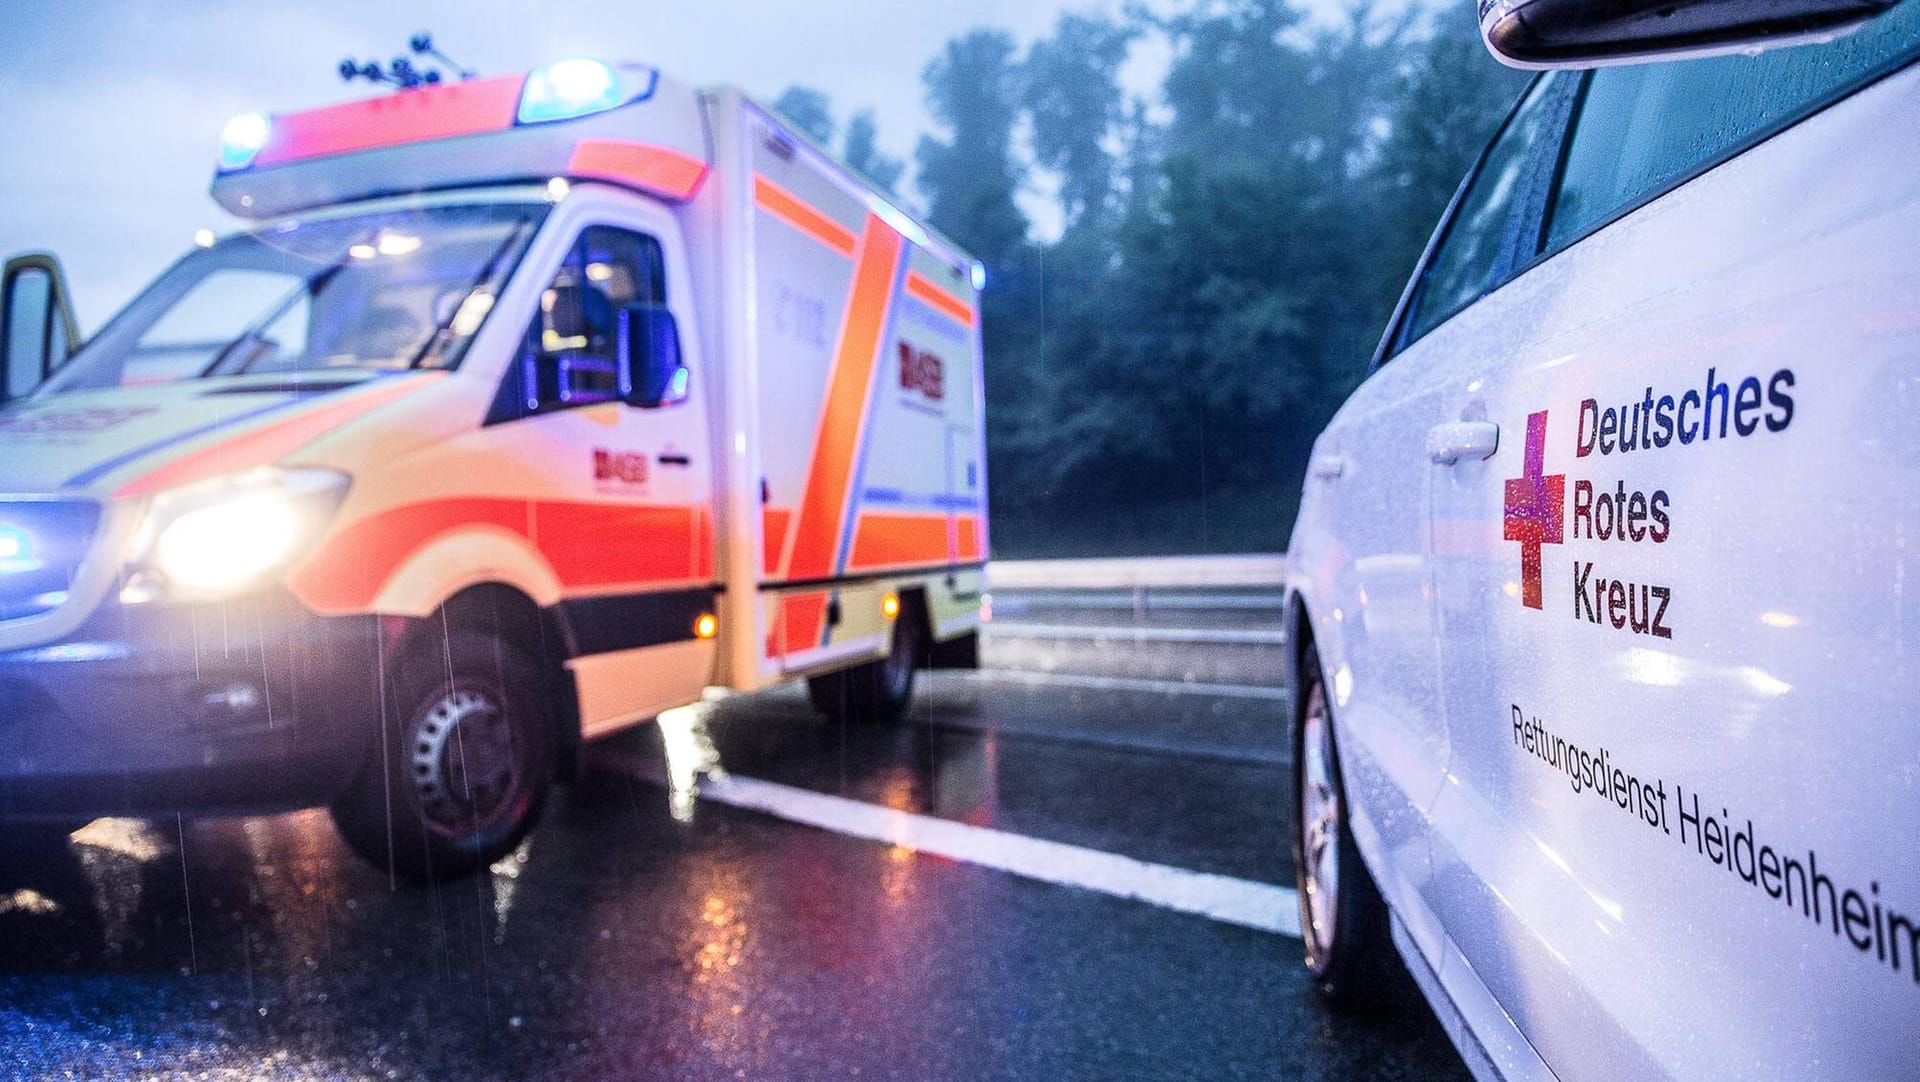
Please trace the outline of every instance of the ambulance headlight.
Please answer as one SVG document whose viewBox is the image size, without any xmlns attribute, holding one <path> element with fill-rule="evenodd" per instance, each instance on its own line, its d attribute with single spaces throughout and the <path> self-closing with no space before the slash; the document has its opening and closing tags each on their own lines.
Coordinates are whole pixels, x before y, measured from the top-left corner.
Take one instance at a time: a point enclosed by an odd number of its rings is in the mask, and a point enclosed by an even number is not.
<svg viewBox="0 0 1920 1082">
<path fill-rule="evenodd" d="M 348 477 L 330 470 L 264 468 L 162 492 L 155 497 L 132 545 L 121 597 L 123 603 L 221 600 L 257 587 L 292 565 L 321 534 L 347 492 Z"/>
<path fill-rule="evenodd" d="M 602 61 L 585 58 L 573 58 L 555 62 L 534 70 L 528 77 L 523 88 L 517 114 L 518 122 L 524 124 L 562 120 L 604 111 L 624 104 L 630 96 L 620 71 Z"/>
<path fill-rule="evenodd" d="M 220 141 L 219 168 L 224 171 L 243 169 L 250 165 L 255 157 L 266 144 L 271 133 L 271 120 L 262 113 L 248 113 L 232 118 L 223 128 Z"/>
</svg>

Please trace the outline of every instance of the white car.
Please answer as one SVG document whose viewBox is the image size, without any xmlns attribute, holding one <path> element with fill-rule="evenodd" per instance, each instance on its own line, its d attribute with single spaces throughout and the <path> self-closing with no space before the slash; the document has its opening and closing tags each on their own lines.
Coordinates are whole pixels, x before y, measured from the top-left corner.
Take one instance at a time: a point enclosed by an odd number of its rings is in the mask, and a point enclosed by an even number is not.
<svg viewBox="0 0 1920 1082">
<path fill-rule="evenodd" d="M 1448 208 L 1362 384 L 1317 441 L 1290 550 L 1290 617 L 1296 651 L 1296 854 L 1308 966 L 1330 1000 L 1360 1002 L 1390 986 L 1391 959 L 1401 959 L 1480 1078 L 1635 1079 L 1920 1078 L 1920 327 L 1920 3 L 1910 1 L 1833 40 L 1756 53 L 1753 24 L 1638 49 L 1747 52 L 1637 64 L 1633 34 L 1552 51 L 1545 19 L 1519 28 L 1483 4 L 1489 42 L 1509 60 L 1609 64 L 1544 73 L 1525 93 Z"/>
</svg>

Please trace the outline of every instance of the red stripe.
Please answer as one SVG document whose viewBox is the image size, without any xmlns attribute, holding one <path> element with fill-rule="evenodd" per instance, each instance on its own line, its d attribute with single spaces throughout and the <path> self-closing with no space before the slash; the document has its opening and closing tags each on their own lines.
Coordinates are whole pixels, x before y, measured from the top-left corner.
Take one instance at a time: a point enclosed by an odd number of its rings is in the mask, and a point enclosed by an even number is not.
<svg viewBox="0 0 1920 1082">
<path fill-rule="evenodd" d="M 270 140 L 253 162 L 257 166 L 273 165 L 324 156 L 511 129 L 515 121 L 524 76 L 515 75 L 425 87 L 273 118 Z"/>
<path fill-rule="evenodd" d="M 568 171 L 571 175 L 605 180 L 638 188 L 681 201 L 691 199 L 707 175 L 708 163 L 670 148 L 633 141 L 609 139 L 585 139 L 578 144 L 569 162 Z"/>
<path fill-rule="evenodd" d="M 763 508 L 763 574 L 770 577 L 776 574 L 786 547 L 787 532 L 792 513 L 789 509 L 773 508 Z"/>
<path fill-rule="evenodd" d="M 957 543 L 957 559 L 964 561 L 974 561 L 982 558 L 982 522 L 977 516 L 958 516 L 956 520 L 958 536 Z"/>
<path fill-rule="evenodd" d="M 915 566 L 946 562 L 949 558 L 948 516 L 944 515 L 884 514 L 863 513 L 856 520 L 848 571 L 863 571 L 886 567 Z"/>
<path fill-rule="evenodd" d="M 782 653 L 790 656 L 821 647 L 821 628 L 824 623 L 829 594 L 823 592 L 787 595 L 781 598 Z"/>
<path fill-rule="evenodd" d="M 275 463 L 300 447 L 375 408 L 424 385 L 425 379 L 415 378 L 391 383 L 336 402 L 304 411 L 292 417 L 219 442 L 173 460 L 120 486 L 115 493 L 116 498 L 131 498 L 224 474 Z"/>
<path fill-rule="evenodd" d="M 457 497 L 399 506 L 375 513 L 335 532 L 295 570 L 290 583 L 295 595 L 320 612 L 364 612 L 403 564 L 433 540 L 457 530 L 500 530 L 531 543 L 546 560 L 565 590 L 704 582 L 711 578 L 711 531 L 705 507 Z"/>
</svg>

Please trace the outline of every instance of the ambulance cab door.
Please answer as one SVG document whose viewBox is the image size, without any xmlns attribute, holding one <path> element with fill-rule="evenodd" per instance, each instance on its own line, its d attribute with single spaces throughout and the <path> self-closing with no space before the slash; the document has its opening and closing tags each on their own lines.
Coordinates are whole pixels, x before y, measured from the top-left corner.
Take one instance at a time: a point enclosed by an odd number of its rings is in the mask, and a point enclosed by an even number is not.
<svg viewBox="0 0 1920 1082">
<path fill-rule="evenodd" d="M 495 410 L 526 415 L 501 428 L 521 430 L 519 454 L 542 470 L 546 497 L 535 504 L 534 538 L 562 584 L 561 613 L 570 632 L 583 731 L 589 737 L 698 698 L 713 673 L 714 639 L 696 634 L 701 615 L 715 612 L 714 544 L 707 412 L 713 391 L 700 349 L 688 264 L 678 222 L 662 208 L 633 197 L 578 189 L 552 227 L 568 230 L 572 238 L 541 295 Z M 671 353 L 676 345 L 683 370 L 657 402 L 636 401 L 629 388 L 643 377 L 646 351 Z"/>
</svg>

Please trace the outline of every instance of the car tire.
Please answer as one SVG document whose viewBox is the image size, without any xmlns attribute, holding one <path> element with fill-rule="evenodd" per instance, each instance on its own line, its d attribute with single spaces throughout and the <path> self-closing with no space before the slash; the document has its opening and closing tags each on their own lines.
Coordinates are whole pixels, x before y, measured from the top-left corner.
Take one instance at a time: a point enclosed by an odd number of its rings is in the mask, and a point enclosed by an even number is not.
<svg viewBox="0 0 1920 1082">
<path fill-rule="evenodd" d="M 1322 998 L 1343 1009 L 1367 1010 L 1397 1005 L 1404 982 L 1392 946 L 1387 910 L 1376 885 L 1361 858 L 1352 835 L 1331 709 L 1317 656 L 1310 646 L 1301 666 L 1293 737 L 1293 854 L 1306 965 Z"/>
<path fill-rule="evenodd" d="M 456 878 L 482 869 L 514 850 L 538 820 L 553 773 L 551 709 L 537 665 L 522 650 L 491 635 L 455 631 L 443 639 L 436 636 L 397 656 L 390 674 L 384 737 L 355 786 L 332 806 L 333 821 L 351 848 L 373 865 L 419 883 Z"/>
<path fill-rule="evenodd" d="M 904 607 L 893 623 L 891 645 L 887 656 L 838 671 L 807 678 L 809 696 L 817 712 L 859 723 L 880 724 L 897 722 L 906 715 L 911 702 L 916 670 L 922 663 L 926 648 L 923 622 L 916 608 Z"/>
</svg>

